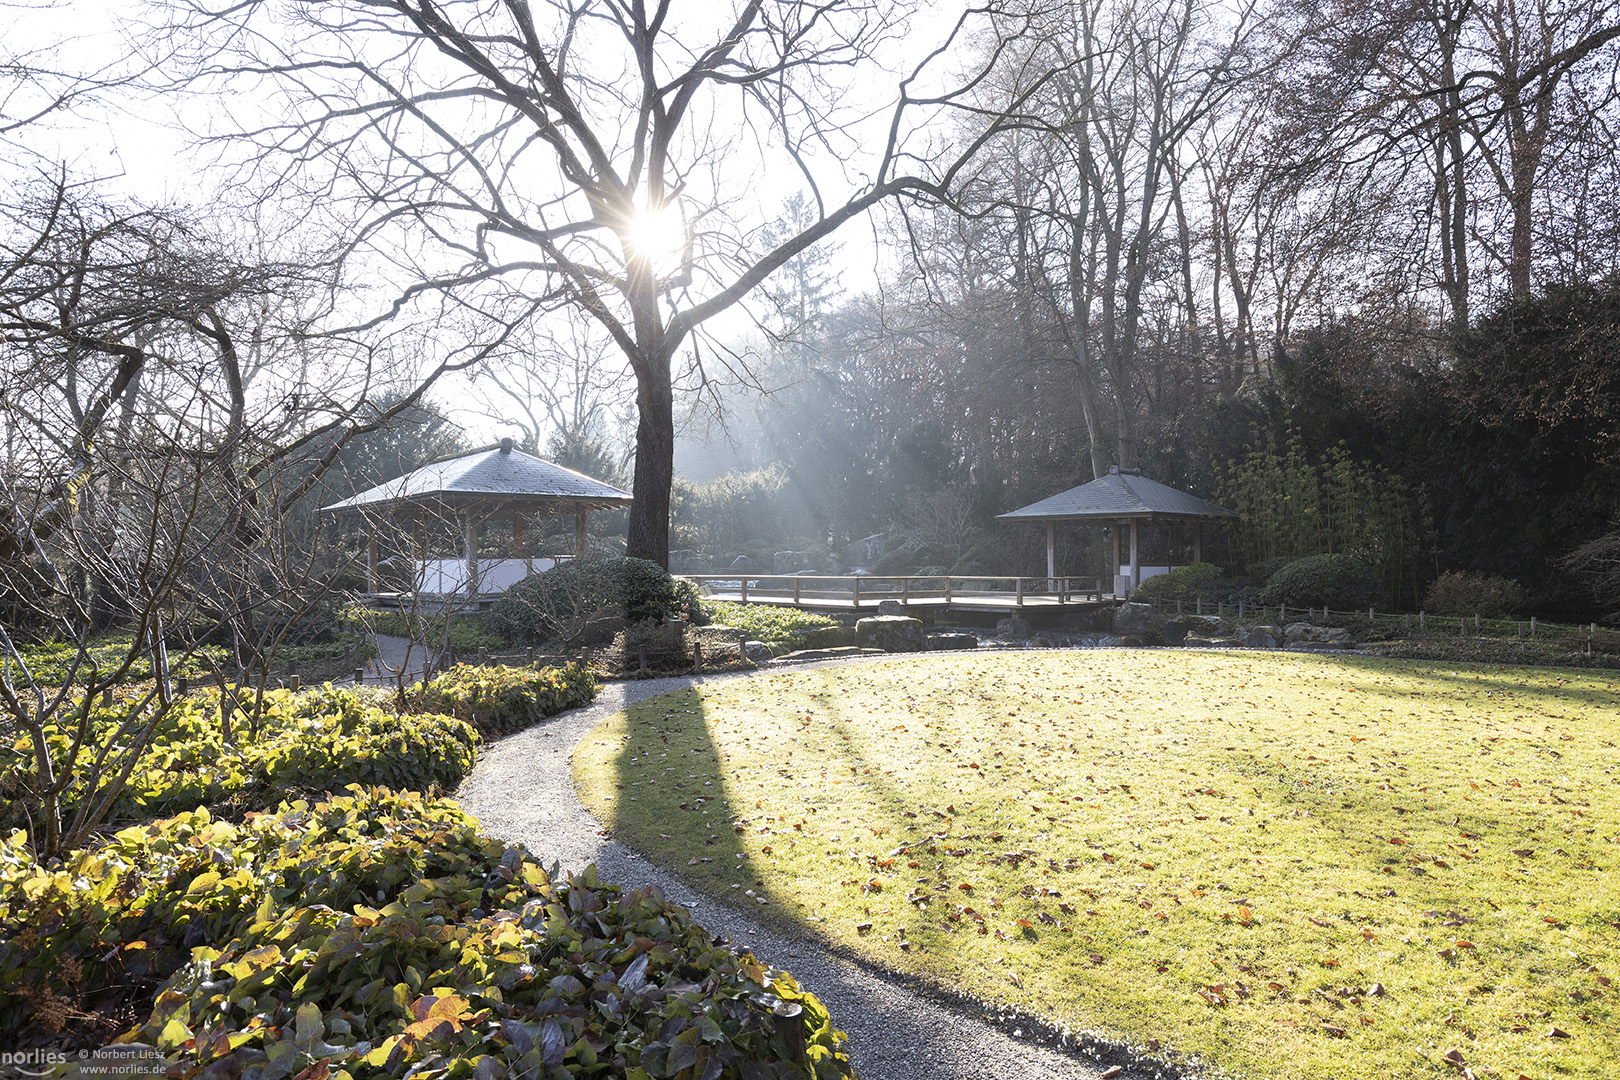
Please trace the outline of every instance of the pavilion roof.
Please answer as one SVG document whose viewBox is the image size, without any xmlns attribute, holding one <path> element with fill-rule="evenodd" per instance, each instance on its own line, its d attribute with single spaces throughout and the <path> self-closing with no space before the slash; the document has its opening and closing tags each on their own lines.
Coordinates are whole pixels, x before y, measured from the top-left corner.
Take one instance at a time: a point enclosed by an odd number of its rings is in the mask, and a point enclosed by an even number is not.
<svg viewBox="0 0 1620 1080">
<path fill-rule="evenodd" d="M 511 447 L 509 439 L 501 447 L 434 462 L 337 503 L 320 508 L 320 513 L 366 512 L 389 513 L 416 506 L 456 509 L 479 507 L 557 512 L 625 506 L 633 501 L 630 493 Z"/>
<path fill-rule="evenodd" d="M 1104 476 L 1024 507 L 998 516 L 999 521 L 1081 520 L 1110 521 L 1132 518 L 1159 519 L 1225 519 L 1239 516 L 1232 511 L 1188 493 L 1142 476 L 1138 470 L 1124 470 L 1114 467 Z"/>
</svg>

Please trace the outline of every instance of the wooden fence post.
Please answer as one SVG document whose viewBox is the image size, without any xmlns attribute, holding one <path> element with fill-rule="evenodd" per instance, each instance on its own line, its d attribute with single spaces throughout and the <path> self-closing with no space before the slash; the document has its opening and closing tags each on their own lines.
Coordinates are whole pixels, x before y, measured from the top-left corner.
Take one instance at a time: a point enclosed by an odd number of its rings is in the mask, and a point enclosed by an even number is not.
<svg viewBox="0 0 1620 1080">
<path fill-rule="evenodd" d="M 1024 579 L 1020 577 L 1015 579 L 1015 606 L 1022 607 L 1024 603 Z"/>
<path fill-rule="evenodd" d="M 796 576 L 793 579 L 793 601 L 795 606 L 799 605 L 801 601 L 801 579 Z"/>
<path fill-rule="evenodd" d="M 361 685 L 364 681 L 365 671 L 365 667 L 356 667 L 354 671 L 354 682 Z"/>
<path fill-rule="evenodd" d="M 740 591 L 741 602 L 745 604 L 748 602 L 748 576 L 744 573 L 741 578 Z"/>
</svg>

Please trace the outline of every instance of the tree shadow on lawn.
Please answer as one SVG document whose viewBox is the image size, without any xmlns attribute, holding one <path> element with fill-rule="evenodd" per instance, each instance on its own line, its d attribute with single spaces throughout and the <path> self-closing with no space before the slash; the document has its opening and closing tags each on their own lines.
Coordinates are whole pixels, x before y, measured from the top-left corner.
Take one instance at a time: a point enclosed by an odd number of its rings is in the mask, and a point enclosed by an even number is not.
<svg viewBox="0 0 1620 1080">
<path fill-rule="evenodd" d="M 1580 668 L 1553 668 L 1529 665 L 1518 667 L 1482 662 L 1415 660 L 1375 657 L 1325 657 L 1313 659 L 1355 672 L 1363 678 L 1357 680 L 1356 690 L 1403 700 L 1411 695 L 1380 684 L 1372 678 L 1377 675 L 1389 674 L 1432 681 L 1472 692 L 1505 693 L 1581 705 L 1599 704 L 1594 695 L 1605 693 L 1590 684 L 1607 682 L 1611 705 L 1620 700 L 1620 672 Z M 1552 679 L 1563 679 L 1569 685 L 1557 685 Z"/>
<path fill-rule="evenodd" d="M 778 894 L 769 883 L 768 862 L 787 849 L 803 844 L 843 844 L 857 857 L 869 846 L 894 847 L 900 835 L 920 831 L 916 799 L 869 765 L 859 751 L 854 718 L 844 717 L 835 698 L 817 703 L 835 718 L 798 721 L 787 739 L 817 746 L 827 760 L 814 777 L 793 772 L 789 755 L 774 756 L 768 741 L 777 733 L 748 727 L 747 719 L 737 720 L 735 755 L 717 746 L 700 692 L 689 688 L 630 706 L 605 778 L 614 798 L 606 814 L 614 836 L 693 885 L 764 924 L 817 938 L 815 907 L 797 897 Z M 822 771 L 849 771 L 872 796 L 862 820 L 833 817 L 843 809 L 816 787 Z M 805 813 L 777 817 L 762 804 L 763 790 L 773 783 L 801 787 Z M 872 873 L 868 862 L 850 858 L 850 877 Z M 745 748 L 758 756 L 737 763 Z M 882 807 L 874 819 L 870 806 Z"/>
<path fill-rule="evenodd" d="M 825 998 L 836 998 L 832 1023 L 850 1033 L 857 1064 L 869 1070 L 899 1057 L 925 1054 L 943 1061 L 941 1075 L 951 1074 L 954 1061 L 963 1076 L 988 1076 L 978 1045 L 955 1028 L 963 1014 L 982 1014 L 985 1006 L 968 985 L 953 987 L 893 969 L 845 945 L 822 929 L 817 905 L 771 888 L 769 861 L 787 845 L 825 844 L 831 837 L 807 835 L 793 825 L 814 818 L 818 835 L 833 826 L 849 851 L 838 854 L 847 861 L 849 878 L 870 879 L 879 874 L 864 847 L 877 847 L 876 862 L 895 865 L 888 852 L 909 837 L 926 844 L 938 819 L 919 800 L 932 793 L 908 792 L 865 762 L 856 735 L 862 718 L 844 715 L 836 696 L 817 704 L 833 713 L 833 720 L 799 721 L 789 739 L 813 739 L 827 752 L 827 769 L 856 770 L 882 818 L 833 818 L 843 807 L 812 789 L 806 792 L 806 814 L 794 820 L 777 820 L 747 791 L 749 785 L 812 784 L 811 778 L 795 772 L 784 755 L 772 767 L 754 762 L 732 782 L 724 771 L 734 757 L 717 744 L 700 692 L 695 688 L 646 700 L 625 710 L 624 728 L 603 736 L 617 742 L 601 776 L 613 798 L 608 808 L 593 808 L 617 839 L 678 878 L 770 931 L 805 940 L 882 978 L 841 967 L 818 970 L 816 984 L 805 987 Z M 1024 1029 L 1024 1040 L 1006 1040 L 1002 1051 L 1018 1061 L 1051 1055 L 1049 1063 L 1133 1060 L 1122 1048 L 1085 1035 L 1062 1032 L 1043 1020 L 1007 1009 L 1002 1019 Z M 897 1001 L 884 982 L 902 984 L 929 1003 L 918 1009 L 913 1001 Z M 892 890 L 870 894 L 871 907 L 908 907 Z M 748 732 L 743 720 L 734 736 L 753 745 L 768 732 Z M 787 954 L 764 958 L 794 972 L 791 943 Z M 743 837 L 765 838 L 765 843 L 746 844 Z M 592 758 L 604 758 L 599 745 Z"/>
</svg>

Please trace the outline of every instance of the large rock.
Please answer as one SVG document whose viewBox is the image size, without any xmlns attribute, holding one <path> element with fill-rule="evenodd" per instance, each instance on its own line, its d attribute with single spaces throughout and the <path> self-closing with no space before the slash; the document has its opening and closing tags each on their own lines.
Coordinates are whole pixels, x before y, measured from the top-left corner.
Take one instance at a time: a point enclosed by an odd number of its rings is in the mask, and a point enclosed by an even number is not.
<svg viewBox="0 0 1620 1080">
<path fill-rule="evenodd" d="M 969 650 L 976 649 L 978 645 L 978 639 L 974 634 L 957 631 L 929 633 L 926 638 L 926 649 L 931 650 L 941 651 L 952 650 Z"/>
<path fill-rule="evenodd" d="M 729 566 L 731 570 L 743 573 L 757 573 L 760 569 L 758 562 L 747 555 L 738 555 Z"/>
<path fill-rule="evenodd" d="M 1025 619 L 1015 616 L 998 620 L 996 627 L 996 636 L 1004 638 L 1023 640 L 1031 636 L 1030 624 Z"/>
<path fill-rule="evenodd" d="M 906 613 L 904 605 L 900 601 L 891 599 L 879 601 L 876 613 L 880 616 L 904 616 Z"/>
<path fill-rule="evenodd" d="M 805 644 L 807 649 L 831 649 L 851 646 L 851 633 L 844 625 L 813 628 L 805 633 Z"/>
<path fill-rule="evenodd" d="M 1160 628 L 1159 632 L 1161 640 L 1167 645 L 1180 645 L 1188 635 L 1189 628 L 1185 620 L 1178 618 L 1164 623 Z"/>
<path fill-rule="evenodd" d="M 922 624 L 918 619 L 902 616 L 880 616 L 864 617 L 855 623 L 855 641 L 858 646 L 879 648 L 887 652 L 918 652 L 924 649 L 924 636 Z"/>
<path fill-rule="evenodd" d="M 698 551 L 690 549 L 680 549 L 669 552 L 669 573 L 674 574 L 706 574 L 711 572 L 712 568 L 708 560 Z"/>
<path fill-rule="evenodd" d="M 772 565 L 772 572 L 778 574 L 791 574 L 814 569 L 814 557 L 812 553 L 800 551 L 780 551 L 773 554 Z"/>
<path fill-rule="evenodd" d="M 1154 610 L 1150 604 L 1127 603 L 1119 606 L 1115 612 L 1113 627 L 1114 633 L 1123 636 L 1142 636 L 1148 633 L 1154 618 Z"/>
<path fill-rule="evenodd" d="M 884 534 L 880 533 L 853 542 L 842 550 L 842 562 L 851 567 L 865 567 L 877 561 L 885 552 L 886 547 Z"/>
<path fill-rule="evenodd" d="M 1238 635 L 1238 640 L 1244 645 L 1252 648 L 1275 649 L 1278 645 L 1278 640 L 1275 632 L 1276 628 L 1267 626 L 1248 627 Z"/>
</svg>

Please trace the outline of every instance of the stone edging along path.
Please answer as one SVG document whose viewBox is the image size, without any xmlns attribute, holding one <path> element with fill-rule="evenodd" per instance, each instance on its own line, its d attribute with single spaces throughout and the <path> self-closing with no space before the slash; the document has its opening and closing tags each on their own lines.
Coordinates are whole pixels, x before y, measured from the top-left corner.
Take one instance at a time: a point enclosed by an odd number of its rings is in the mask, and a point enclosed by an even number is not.
<svg viewBox="0 0 1620 1080">
<path fill-rule="evenodd" d="M 640 700 L 685 687 L 750 677 L 746 674 L 708 677 L 688 677 L 605 684 L 595 705 L 565 713 L 490 745 L 455 795 L 491 837 L 524 843 L 542 862 L 576 870 L 594 862 L 604 880 L 626 887 L 655 886 L 691 911 L 699 925 L 734 942 L 746 943 L 764 961 L 787 971 L 825 1002 L 837 1027 L 848 1033 L 850 1056 L 862 1080 L 1100 1080 L 1105 1077 L 1141 1078 L 1153 1072 L 1100 1065 L 1058 1047 L 1051 1033 L 1038 1033 L 1028 1021 L 988 1022 L 983 1010 L 911 989 L 830 951 L 818 942 L 775 932 L 700 894 L 631 849 L 611 839 L 577 799 L 571 780 L 570 757 L 581 738 L 603 720 Z M 1129 1061 L 1123 1049 L 1116 1060 Z"/>
</svg>

